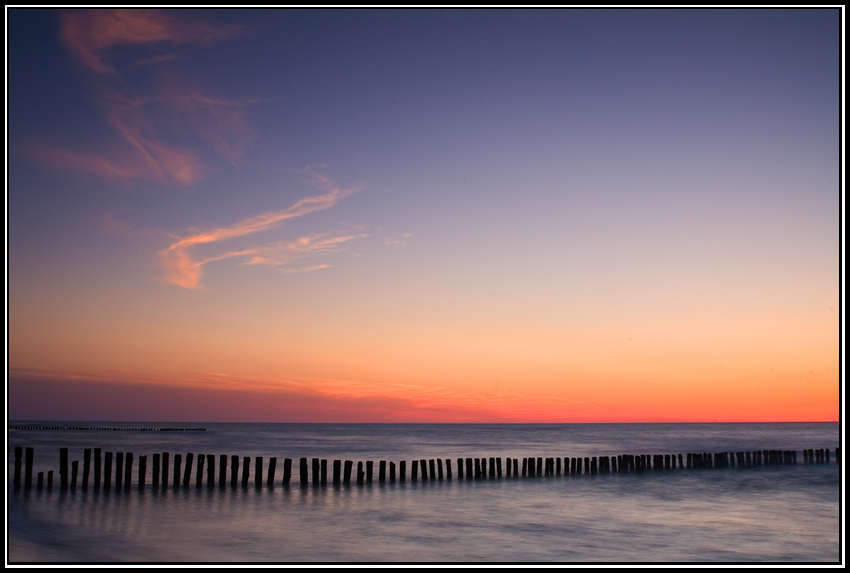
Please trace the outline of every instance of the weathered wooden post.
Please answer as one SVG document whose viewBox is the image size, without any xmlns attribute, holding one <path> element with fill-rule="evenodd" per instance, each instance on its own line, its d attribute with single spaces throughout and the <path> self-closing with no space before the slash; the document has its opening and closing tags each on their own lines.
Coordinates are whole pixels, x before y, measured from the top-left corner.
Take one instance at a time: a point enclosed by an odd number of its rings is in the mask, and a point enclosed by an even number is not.
<svg viewBox="0 0 850 573">
<path fill-rule="evenodd" d="M 451 459 L 447 458 L 445 462 L 446 466 L 446 479 L 448 480 L 452 480 L 453 476 L 452 477 L 452 472 Z"/>
<path fill-rule="evenodd" d="M 187 453 L 186 462 L 186 466 L 184 471 L 183 480 L 183 487 L 189 487 L 191 479 L 191 472 L 193 464 L 194 453 Z"/>
<path fill-rule="evenodd" d="M 168 486 L 169 464 L 169 452 L 162 452 L 161 480 L 162 488 L 166 490 Z"/>
<path fill-rule="evenodd" d="M 241 484 L 243 488 L 247 488 L 249 483 L 250 475 L 250 464 L 251 458 L 248 456 L 243 456 L 242 469 L 242 480 Z M 306 457 L 304 460 L 305 469 L 306 471 Z"/>
<path fill-rule="evenodd" d="M 389 461 L 389 483 L 395 483 L 396 479 L 396 465 L 393 461 Z"/>
<path fill-rule="evenodd" d="M 483 479 L 487 477 L 487 458 L 480 458 L 480 466 L 481 472 L 479 477 Z"/>
<path fill-rule="evenodd" d="M 343 485 L 350 485 L 351 479 L 351 475 L 353 462 L 350 460 L 345 460 L 344 462 L 343 481 Z"/>
<path fill-rule="evenodd" d="M 60 483 L 61 489 L 65 490 L 68 486 L 68 448 L 60 448 L 60 469 L 59 467 Z M 109 459 L 111 462 L 111 455 L 109 455 Z"/>
<path fill-rule="evenodd" d="M 480 458 L 475 458 L 474 461 L 475 464 L 474 469 L 474 476 L 476 480 L 481 479 L 482 475 L 481 468 L 481 462 Z"/>
<path fill-rule="evenodd" d="M 342 465 L 340 460 L 333 460 L 333 485 L 339 485 L 341 482 L 341 475 Z"/>
<path fill-rule="evenodd" d="M 101 448 L 94 448 L 94 486 L 95 490 L 99 490 L 101 483 L 101 473 L 102 467 Z"/>
<path fill-rule="evenodd" d="M 357 484 L 362 486 L 364 482 L 364 478 L 363 463 L 362 461 L 358 461 L 357 472 Z"/>
<path fill-rule="evenodd" d="M 122 489 L 123 479 L 123 452 L 116 452 L 115 457 L 115 463 L 116 467 L 115 472 L 115 489 L 118 490 Z"/>
<path fill-rule="evenodd" d="M 512 458 L 508 457 L 506 459 L 506 477 L 511 477 L 512 473 L 511 471 L 512 469 Z"/>
<path fill-rule="evenodd" d="M 489 460 L 489 476 L 492 480 L 496 477 L 495 466 L 495 457 L 490 457 Z"/>
<path fill-rule="evenodd" d="M 176 490 L 180 485 L 181 481 L 182 469 L 182 454 L 176 453 L 174 457 L 173 484 L 173 486 Z"/>
<path fill-rule="evenodd" d="M 274 485 L 274 479 L 276 468 L 276 457 L 271 457 L 269 461 L 269 467 L 267 477 L 267 487 L 272 488 Z"/>
<path fill-rule="evenodd" d="M 560 476 L 561 474 L 561 459 L 562 458 L 558 457 L 555 460 L 555 475 Z"/>
<path fill-rule="evenodd" d="M 206 459 L 207 468 L 207 486 L 209 490 L 215 487 L 215 455 L 211 454 L 206 454 L 207 460 Z"/>
<path fill-rule="evenodd" d="M 418 464 L 417 460 L 413 460 L 411 464 L 411 481 L 416 483 L 417 479 L 418 468 Z"/>
<path fill-rule="evenodd" d="M 384 460 L 380 460 L 379 463 L 379 483 L 385 483 L 386 477 L 386 461 Z"/>
<path fill-rule="evenodd" d="M 457 460 L 458 472 L 458 480 L 463 480 L 464 478 L 464 462 L 463 458 L 458 458 Z"/>
<path fill-rule="evenodd" d="M 230 473 L 231 481 L 231 488 L 235 488 L 238 483 L 239 467 L 239 463 L 240 459 L 238 455 L 231 455 Z"/>
<path fill-rule="evenodd" d="M 437 469 L 437 479 L 439 480 L 443 480 L 443 468 L 442 459 L 438 458 L 436 459 Z"/>
<path fill-rule="evenodd" d="M 423 460 L 420 460 L 420 466 L 422 481 L 427 481 L 428 477 L 427 472 L 427 462 L 425 459 L 421 459 Z"/>
<path fill-rule="evenodd" d="M 206 459 L 206 455 L 202 454 L 198 454 L 197 458 L 196 471 L 196 487 L 201 489 L 203 482 L 203 474 L 204 466 Z"/>
<path fill-rule="evenodd" d="M 87 447 L 84 451 L 83 470 L 82 483 L 82 487 L 83 491 L 87 491 L 88 487 L 88 483 L 91 465 L 91 449 Z"/>
<path fill-rule="evenodd" d="M 146 475 L 146 466 L 147 456 L 142 454 L 139 458 L 138 479 L 138 487 L 139 491 L 143 491 L 145 487 Z M 177 483 L 176 479 L 174 483 Z M 175 458 L 175 462 L 177 461 Z"/>
<path fill-rule="evenodd" d="M 366 461 L 366 483 L 372 484 L 373 470 L 373 462 L 371 461 Z"/>
<path fill-rule="evenodd" d="M 319 485 L 319 458 L 312 458 L 311 462 L 312 470 L 312 483 L 314 487 Z"/>
<path fill-rule="evenodd" d="M 430 481 L 436 481 L 437 476 L 436 475 L 435 464 L 435 460 L 430 458 L 429 463 L 429 467 L 430 471 L 429 476 Z"/>
<path fill-rule="evenodd" d="M 290 483 L 291 477 L 291 466 L 292 460 L 289 458 L 284 458 L 284 473 L 282 482 L 282 486 L 288 488 Z"/>
<path fill-rule="evenodd" d="M 153 453 L 152 478 L 152 486 L 154 490 L 158 489 L 160 481 L 160 465 L 161 455 L 158 453 Z"/>
<path fill-rule="evenodd" d="M 515 458 L 511 461 L 513 461 L 513 476 L 516 477 L 517 477 L 518 467 L 518 459 Z"/>
<path fill-rule="evenodd" d="M 75 460 L 71 464 L 71 482 L 70 486 L 73 491 L 76 487 L 79 461 Z M 116 479 L 116 490 L 120 485 Z M 25 486 L 26 488 L 26 481 Z"/>
<path fill-rule="evenodd" d="M 20 488 L 21 482 L 22 459 L 23 453 L 23 448 L 20 446 L 16 446 L 14 452 L 15 456 L 14 469 L 14 473 L 13 484 L 16 489 Z M 60 461 L 61 459 L 61 450 L 60 452 Z"/>
<path fill-rule="evenodd" d="M 133 456 L 132 452 L 127 452 L 125 456 L 124 481 L 125 490 L 129 491 L 131 486 L 132 468 L 134 456 Z"/>
<path fill-rule="evenodd" d="M 225 488 L 227 480 L 227 468 L 228 456 L 225 454 L 219 454 L 219 488 Z"/>
<path fill-rule="evenodd" d="M 403 460 L 399 462 L 399 481 L 403 483 L 404 482 L 406 481 L 406 462 L 407 461 Z"/>
<path fill-rule="evenodd" d="M 255 487 L 259 490 L 262 486 L 263 462 L 263 458 L 258 455 L 255 459 Z"/>
<path fill-rule="evenodd" d="M 112 472 L 113 452 L 106 452 L 104 462 L 104 489 L 109 490 L 111 486 Z M 67 452 L 66 454 L 66 472 L 67 470 Z M 60 467 L 60 478 L 62 471 Z"/>
<path fill-rule="evenodd" d="M 320 485 L 325 486 L 327 482 L 327 459 L 321 459 L 320 464 Z"/>
<path fill-rule="evenodd" d="M 24 485 L 26 490 L 30 490 L 32 486 L 32 474 L 34 458 L 34 449 L 31 447 L 25 447 L 25 474 Z"/>
<path fill-rule="evenodd" d="M 538 456 L 537 460 L 537 466 L 536 475 L 541 477 L 542 473 L 543 458 Z"/>
</svg>

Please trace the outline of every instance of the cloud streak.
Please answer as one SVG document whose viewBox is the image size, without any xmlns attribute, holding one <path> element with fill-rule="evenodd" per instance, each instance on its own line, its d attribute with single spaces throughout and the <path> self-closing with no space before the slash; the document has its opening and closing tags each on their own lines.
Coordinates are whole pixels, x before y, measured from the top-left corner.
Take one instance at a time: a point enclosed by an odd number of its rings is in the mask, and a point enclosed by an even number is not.
<svg viewBox="0 0 850 573">
<path fill-rule="evenodd" d="M 256 100 L 249 99 L 237 100 L 210 96 L 162 66 L 179 55 L 173 51 L 182 46 L 209 46 L 247 33 L 245 26 L 220 25 L 178 19 L 173 13 L 151 10 L 67 10 L 62 12 L 61 39 L 71 54 L 88 70 L 100 78 L 99 90 L 106 120 L 125 144 L 123 149 L 112 150 L 105 155 L 72 151 L 43 145 L 31 147 L 28 151 L 33 158 L 57 167 L 93 173 L 108 179 L 124 181 L 146 179 L 168 184 L 189 185 L 207 177 L 213 170 L 202 158 L 202 148 L 234 165 L 238 164 L 254 134 L 245 122 L 245 108 Z M 131 72 L 141 67 L 152 70 L 156 79 L 148 94 L 141 94 Z M 173 135 L 193 139 L 202 145 L 191 148 L 165 143 Z"/>
<path fill-rule="evenodd" d="M 161 266 L 167 272 L 163 282 L 191 289 L 201 288 L 200 281 L 204 265 L 210 262 L 235 257 L 248 257 L 248 265 L 282 266 L 305 257 L 338 250 L 342 243 L 364 235 L 340 235 L 318 234 L 288 242 L 277 242 L 262 247 L 229 251 L 202 258 L 196 258 L 190 252 L 191 248 L 201 245 L 219 242 L 272 229 L 284 221 L 305 215 L 312 212 L 331 208 L 341 199 L 359 190 L 357 186 L 343 188 L 338 186 L 328 177 L 310 172 L 314 184 L 326 193 L 301 199 L 286 209 L 266 212 L 239 222 L 233 225 L 199 232 L 183 237 L 177 237 L 174 243 L 159 252 Z M 328 265 L 318 265 L 305 270 L 324 268 Z"/>
</svg>

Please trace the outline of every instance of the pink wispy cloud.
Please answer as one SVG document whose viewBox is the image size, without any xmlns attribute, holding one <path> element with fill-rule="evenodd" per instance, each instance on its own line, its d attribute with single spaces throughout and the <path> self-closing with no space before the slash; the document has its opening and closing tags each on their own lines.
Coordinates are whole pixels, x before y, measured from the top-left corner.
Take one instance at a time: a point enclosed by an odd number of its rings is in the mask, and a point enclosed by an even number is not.
<svg viewBox="0 0 850 573">
<path fill-rule="evenodd" d="M 278 242 L 260 247 L 227 251 L 202 258 L 195 258 L 190 251 L 195 246 L 219 242 L 271 229 L 284 221 L 316 211 L 331 208 L 343 198 L 359 190 L 357 186 L 339 187 L 330 178 L 310 171 L 311 181 L 326 193 L 301 199 L 286 209 L 266 212 L 239 222 L 231 226 L 196 232 L 187 236 L 179 237 L 168 247 L 159 252 L 161 265 L 165 272 L 164 282 L 191 289 L 201 288 L 200 281 L 204 265 L 210 262 L 235 257 L 248 257 L 246 264 L 272 266 L 281 266 L 305 257 L 337 250 L 342 243 L 363 235 L 340 235 L 318 234 L 288 242 Z M 325 268 L 328 265 L 317 265 L 310 269 Z"/>
<path fill-rule="evenodd" d="M 245 26 L 220 25 L 182 19 L 173 13 L 156 10 L 123 9 L 119 10 L 66 10 L 62 12 L 61 38 L 67 48 L 86 69 L 99 77 L 100 102 L 105 112 L 105 118 L 125 145 L 104 155 L 88 152 L 69 151 L 45 145 L 31 146 L 28 151 L 31 157 L 57 167 L 93 173 L 109 179 L 125 181 L 146 179 L 168 184 L 189 185 L 206 177 L 214 170 L 201 159 L 203 147 L 234 165 L 238 164 L 254 134 L 245 121 L 245 108 L 256 100 L 247 98 L 239 100 L 211 96 L 185 80 L 169 73 L 166 64 L 179 55 L 173 51 L 182 46 L 208 46 L 247 33 Z M 148 94 L 141 94 L 131 72 L 140 66 L 153 70 L 157 79 Z M 187 135 L 202 145 L 197 148 L 179 147 L 166 143 L 165 133 Z"/>
</svg>

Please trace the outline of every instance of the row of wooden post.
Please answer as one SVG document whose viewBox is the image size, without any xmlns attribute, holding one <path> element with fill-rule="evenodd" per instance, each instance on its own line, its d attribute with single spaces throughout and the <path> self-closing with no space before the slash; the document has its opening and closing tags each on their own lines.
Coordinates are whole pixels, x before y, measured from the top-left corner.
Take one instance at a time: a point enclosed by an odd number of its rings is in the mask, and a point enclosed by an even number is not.
<svg viewBox="0 0 850 573">
<path fill-rule="evenodd" d="M 28 424 L 13 424 L 8 426 L 11 430 L 35 431 L 39 430 L 58 431 L 112 431 L 135 432 L 169 432 L 192 431 L 206 431 L 206 428 L 164 427 L 123 427 L 101 426 L 66 426 L 50 425 Z"/>
<path fill-rule="evenodd" d="M 691 468 L 720 468 L 797 463 L 797 451 L 763 450 L 765 451 L 644 455 L 625 455 L 592 457 L 554 458 L 550 457 L 506 458 L 504 477 L 523 477 L 637 472 Z M 206 486 L 224 488 L 227 484 L 228 455 L 219 455 L 218 478 L 215 470 L 216 456 L 199 454 L 196 461 L 193 453 L 187 453 L 184 467 L 182 454 L 174 454 L 172 467 L 170 453 L 152 454 L 152 484 L 153 489 L 168 488 L 171 475 L 173 487 L 190 487 L 194 466 L 196 487 L 203 487 L 206 467 Z M 112 489 L 114 460 L 114 486 L 117 490 L 130 488 L 134 458 L 131 452 L 102 452 L 101 448 L 84 450 L 81 481 L 83 490 L 87 489 L 92 472 L 94 489 Z M 456 473 L 459 480 L 472 480 L 503 477 L 502 457 L 484 458 L 457 458 Z M 410 467 L 410 480 L 435 481 L 453 479 L 452 459 L 413 460 Z M 301 486 L 328 484 L 328 465 L 326 459 L 311 458 L 312 471 L 308 471 L 308 458 L 300 458 L 299 472 Z M 381 460 L 378 466 L 378 483 L 406 482 L 407 477 L 407 461 L 396 462 Z M 15 447 L 15 488 L 21 487 L 21 457 L 25 453 L 24 488 L 32 488 L 33 447 Z M 239 480 L 240 457 L 233 454 L 230 458 L 230 487 L 249 486 L 251 473 L 251 458 L 247 456 L 241 460 L 242 474 Z M 60 487 L 76 489 L 80 462 L 74 460 L 68 473 L 68 448 L 60 448 Z M 271 456 L 264 479 L 264 458 L 254 457 L 254 483 L 256 487 L 274 486 L 277 458 Z M 333 460 L 331 483 L 349 485 L 352 480 L 353 464 L 351 460 Z M 358 485 L 373 483 L 374 461 L 358 462 L 354 478 Z M 804 450 L 804 463 L 830 463 L 830 449 Z M 139 489 L 145 489 L 147 473 L 147 456 L 139 456 L 137 484 Z M 288 487 L 292 477 L 292 459 L 284 458 L 282 485 Z M 37 486 L 40 490 L 44 485 L 44 472 L 38 472 Z M 53 470 L 47 473 L 47 488 L 53 488 Z M 840 448 L 835 448 L 835 457 L 838 464 Z"/>
</svg>

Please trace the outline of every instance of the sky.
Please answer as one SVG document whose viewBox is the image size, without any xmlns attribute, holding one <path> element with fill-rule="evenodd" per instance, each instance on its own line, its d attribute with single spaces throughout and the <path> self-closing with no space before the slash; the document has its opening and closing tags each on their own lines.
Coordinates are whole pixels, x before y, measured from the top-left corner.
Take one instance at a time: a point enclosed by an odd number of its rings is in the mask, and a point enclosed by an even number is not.
<svg viewBox="0 0 850 573">
<path fill-rule="evenodd" d="M 312 422 L 679 422 L 838 421 L 843 380 L 841 366 L 842 33 L 840 9 L 683 10 L 159 10 L 7 9 L 8 416 L 21 420 Z"/>
</svg>

